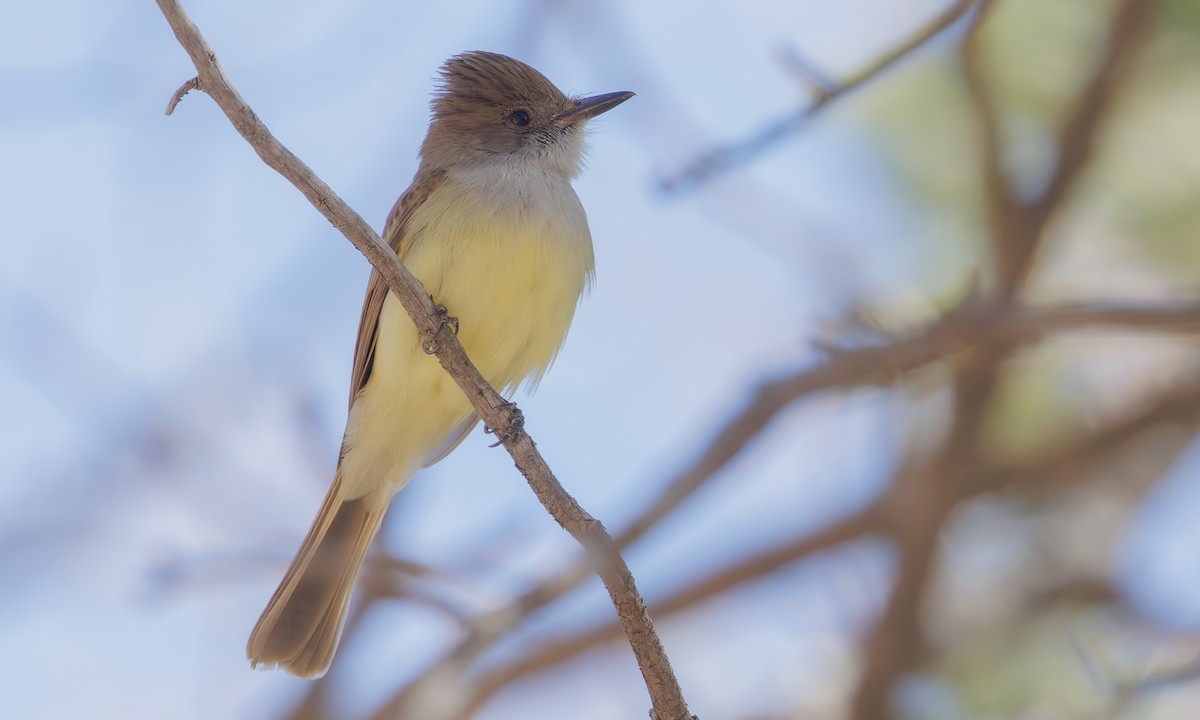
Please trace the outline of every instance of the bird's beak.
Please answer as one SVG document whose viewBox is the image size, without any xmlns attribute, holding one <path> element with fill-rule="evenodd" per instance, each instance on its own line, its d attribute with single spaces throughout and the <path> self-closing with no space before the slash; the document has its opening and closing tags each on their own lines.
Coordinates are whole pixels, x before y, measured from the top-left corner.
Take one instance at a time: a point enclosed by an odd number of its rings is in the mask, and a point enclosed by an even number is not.
<svg viewBox="0 0 1200 720">
<path fill-rule="evenodd" d="M 627 91 L 621 91 L 591 96 L 577 100 L 569 109 L 557 115 L 553 119 L 555 123 L 561 127 L 565 127 L 591 119 L 617 106 L 635 95 L 635 93 Z"/>
</svg>

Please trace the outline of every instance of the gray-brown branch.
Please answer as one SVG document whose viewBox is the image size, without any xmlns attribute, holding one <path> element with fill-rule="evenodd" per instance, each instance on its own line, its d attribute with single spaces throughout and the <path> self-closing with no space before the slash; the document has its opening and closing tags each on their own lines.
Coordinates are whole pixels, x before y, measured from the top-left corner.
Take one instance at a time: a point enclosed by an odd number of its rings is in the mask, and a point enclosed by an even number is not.
<svg viewBox="0 0 1200 720">
<path fill-rule="evenodd" d="M 687 720 L 691 717 L 676 677 L 650 619 L 631 573 L 600 522 L 591 517 L 559 483 L 525 431 L 512 422 L 511 406 L 481 377 L 454 335 L 438 335 L 439 319 L 429 294 L 373 229 L 309 168 L 273 136 L 228 80 L 211 47 L 176 0 L 155 0 L 198 71 L 197 79 L 190 81 L 171 99 L 172 110 L 186 90 L 196 87 L 207 93 L 263 161 L 299 189 L 320 213 L 356 247 L 380 273 L 424 338 L 438 337 L 436 358 L 465 394 L 484 423 L 494 429 L 540 501 L 555 520 L 583 546 L 592 559 L 620 619 L 645 680 L 656 715 L 662 720 Z"/>
</svg>

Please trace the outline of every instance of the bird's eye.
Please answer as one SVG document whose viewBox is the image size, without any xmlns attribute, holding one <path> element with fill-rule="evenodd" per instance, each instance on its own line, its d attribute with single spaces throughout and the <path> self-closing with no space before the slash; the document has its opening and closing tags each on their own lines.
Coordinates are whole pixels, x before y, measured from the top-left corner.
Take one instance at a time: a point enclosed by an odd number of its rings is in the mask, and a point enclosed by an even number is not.
<svg viewBox="0 0 1200 720">
<path fill-rule="evenodd" d="M 514 125 L 522 127 L 527 126 L 530 122 L 530 117 L 527 111 L 523 110 L 516 110 L 508 117 Z"/>
</svg>

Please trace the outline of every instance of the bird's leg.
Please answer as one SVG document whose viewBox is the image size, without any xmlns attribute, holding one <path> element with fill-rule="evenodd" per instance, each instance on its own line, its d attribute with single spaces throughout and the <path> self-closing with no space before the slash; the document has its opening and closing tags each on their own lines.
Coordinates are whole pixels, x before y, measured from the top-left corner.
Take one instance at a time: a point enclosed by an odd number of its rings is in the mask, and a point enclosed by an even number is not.
<svg viewBox="0 0 1200 720">
<path fill-rule="evenodd" d="M 439 350 L 437 338 L 445 328 L 449 327 L 454 335 L 457 335 L 459 331 L 459 321 L 457 317 L 450 316 L 446 307 L 440 304 L 436 304 L 434 310 L 438 317 L 438 328 L 432 333 L 423 338 L 422 349 L 426 354 L 434 354 Z"/>
<path fill-rule="evenodd" d="M 485 425 L 484 430 L 485 434 L 496 434 L 498 440 L 488 447 L 497 447 L 506 442 L 515 439 L 524 429 L 524 414 L 514 402 L 502 399 L 500 409 L 508 414 L 507 430 L 500 434 L 490 426 Z"/>
</svg>

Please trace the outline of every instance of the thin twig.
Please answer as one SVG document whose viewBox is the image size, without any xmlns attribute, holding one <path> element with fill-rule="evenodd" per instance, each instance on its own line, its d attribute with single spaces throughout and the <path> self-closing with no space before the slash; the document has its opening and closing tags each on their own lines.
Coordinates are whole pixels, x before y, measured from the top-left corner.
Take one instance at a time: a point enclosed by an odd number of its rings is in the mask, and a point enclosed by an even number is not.
<svg viewBox="0 0 1200 720">
<path fill-rule="evenodd" d="M 177 89 L 171 98 L 165 111 L 165 115 L 171 116 L 178 104 L 189 91 L 193 90 L 200 89 L 200 78 L 197 76 L 187 81 Z"/>
<path fill-rule="evenodd" d="M 1014 226 L 1016 214 L 1011 201 L 1016 196 L 1004 167 L 1004 152 L 999 125 L 999 115 L 990 85 L 985 75 L 980 29 L 991 8 L 991 0 L 987 0 L 975 15 L 960 47 L 959 57 L 970 111 L 979 134 L 979 165 L 982 169 L 982 187 L 987 226 L 991 240 L 993 271 L 999 277 L 1007 276 L 1005 255 L 1002 249 L 1019 241 L 1011 239 L 1020 233 L 1020 228 Z M 1004 282 L 997 280 L 996 285 L 1003 286 Z"/>
<path fill-rule="evenodd" d="M 814 84 L 815 92 L 811 102 L 801 110 L 776 120 L 751 137 L 730 145 L 718 147 L 702 155 L 677 174 L 660 180 L 660 187 L 669 193 L 693 188 L 719 174 L 725 173 L 760 156 L 780 141 L 801 129 L 827 106 L 869 82 L 923 46 L 952 25 L 981 0 L 957 0 L 907 39 L 839 82 L 822 79 Z M 802 76 L 814 76 L 804 61 Z M 797 54 L 789 64 L 796 70 Z"/>
<path fill-rule="evenodd" d="M 1057 159 L 1045 187 L 1032 202 L 1021 202 L 1003 168 L 1003 151 L 999 129 L 999 114 L 984 76 L 978 32 L 970 32 L 962 47 L 962 64 L 972 108 L 982 136 L 985 191 L 992 230 L 992 247 L 997 293 L 1012 299 L 1026 279 L 1047 224 L 1061 207 L 1076 179 L 1087 165 L 1097 136 L 1114 97 L 1127 74 L 1130 58 L 1152 13 L 1157 0 L 1121 0 L 1110 20 L 1108 34 L 1095 67 L 1078 95 L 1057 134 Z"/>
<path fill-rule="evenodd" d="M 459 385 L 484 423 L 495 430 L 537 496 L 555 520 L 581 544 L 593 559 L 623 626 L 644 677 L 656 715 L 662 720 L 687 720 L 691 717 L 677 680 L 653 626 L 632 576 L 601 523 L 590 516 L 558 482 L 524 429 L 513 421 L 512 407 L 487 383 L 467 357 L 456 336 L 443 334 L 437 345 L 436 358 Z M 431 297 L 367 223 L 347 205 L 299 159 L 274 138 L 227 79 L 210 46 L 176 0 L 157 0 L 159 6 L 198 71 L 199 84 L 217 103 L 241 135 L 267 164 L 294 184 L 326 218 L 365 255 L 412 318 L 423 338 L 435 337 L 440 326 Z"/>
<path fill-rule="evenodd" d="M 1132 57 L 1157 4 L 1157 0 L 1120 0 L 1109 24 L 1109 31 L 1097 64 L 1059 132 L 1057 143 L 1058 157 L 1050 178 L 1036 205 L 1036 227 L 1040 228 L 1062 203 L 1074 180 L 1086 166 L 1113 99 L 1118 93 L 1128 73 Z"/>
</svg>

